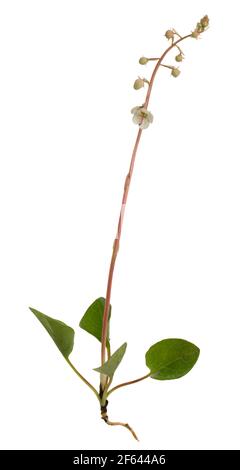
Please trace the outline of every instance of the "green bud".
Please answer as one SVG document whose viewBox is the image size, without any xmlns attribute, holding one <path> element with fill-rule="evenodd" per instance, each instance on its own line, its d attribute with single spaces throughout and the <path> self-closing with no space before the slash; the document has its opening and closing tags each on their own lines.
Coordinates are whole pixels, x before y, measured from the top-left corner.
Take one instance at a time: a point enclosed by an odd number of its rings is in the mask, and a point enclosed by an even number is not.
<svg viewBox="0 0 240 470">
<path fill-rule="evenodd" d="M 196 30 L 191 33 L 191 37 L 197 39 L 199 36 L 199 34 Z"/>
<path fill-rule="evenodd" d="M 203 33 L 209 25 L 209 19 L 207 15 L 205 15 L 197 24 L 195 29 L 192 33 L 191 35 L 193 38 L 197 38 L 199 34 Z"/>
<path fill-rule="evenodd" d="M 182 53 L 178 53 L 180 54 L 176 55 L 175 59 L 177 62 L 181 62 L 183 59 Z"/>
<path fill-rule="evenodd" d="M 148 62 L 148 58 L 144 57 L 142 57 L 139 59 L 139 63 L 142 65 L 144 65 Z"/>
<path fill-rule="evenodd" d="M 135 90 L 137 90 L 143 87 L 144 87 L 144 80 L 140 78 L 139 78 L 137 79 L 136 79 L 133 86 Z"/>
<path fill-rule="evenodd" d="M 202 33 L 204 30 L 204 28 L 200 22 L 198 24 L 197 22 L 196 30 L 198 33 Z"/>
<path fill-rule="evenodd" d="M 181 73 L 179 69 L 174 67 L 173 66 L 171 73 L 172 76 L 174 77 L 178 77 L 180 74 Z"/>
<path fill-rule="evenodd" d="M 167 30 L 165 34 L 165 36 L 167 39 L 171 39 L 174 38 L 174 32 L 171 30 Z"/>
</svg>

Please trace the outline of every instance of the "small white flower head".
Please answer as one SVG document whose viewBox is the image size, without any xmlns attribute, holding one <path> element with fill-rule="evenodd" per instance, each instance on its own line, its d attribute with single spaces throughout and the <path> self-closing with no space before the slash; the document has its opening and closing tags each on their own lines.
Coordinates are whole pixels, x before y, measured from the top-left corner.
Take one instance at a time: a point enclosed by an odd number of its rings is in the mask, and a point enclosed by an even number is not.
<svg viewBox="0 0 240 470">
<path fill-rule="evenodd" d="M 146 129 L 149 125 L 149 124 L 153 122 L 153 117 L 152 113 L 142 106 L 135 106 L 131 111 L 131 112 L 133 115 L 133 122 L 138 125 L 142 129 Z"/>
</svg>

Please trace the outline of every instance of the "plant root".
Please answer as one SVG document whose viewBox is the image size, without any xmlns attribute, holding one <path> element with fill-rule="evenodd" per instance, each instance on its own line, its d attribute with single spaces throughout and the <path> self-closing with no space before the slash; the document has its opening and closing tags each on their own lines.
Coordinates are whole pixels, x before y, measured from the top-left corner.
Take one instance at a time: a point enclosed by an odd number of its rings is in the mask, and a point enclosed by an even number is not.
<svg viewBox="0 0 240 470">
<path fill-rule="evenodd" d="M 104 421 L 107 424 L 111 426 L 122 426 L 129 430 L 134 438 L 138 441 L 140 441 L 139 440 L 135 432 L 130 426 L 128 423 L 117 422 L 113 422 L 109 420 L 107 413 L 107 408 L 108 402 L 106 399 L 106 404 L 103 406 L 101 406 L 101 417 Z"/>
</svg>

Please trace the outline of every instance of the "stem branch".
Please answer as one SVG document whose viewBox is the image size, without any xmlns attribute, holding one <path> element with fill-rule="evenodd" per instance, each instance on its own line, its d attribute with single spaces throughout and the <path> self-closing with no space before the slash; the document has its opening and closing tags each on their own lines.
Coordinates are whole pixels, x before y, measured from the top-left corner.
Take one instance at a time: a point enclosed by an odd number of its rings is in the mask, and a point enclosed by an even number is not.
<svg viewBox="0 0 240 470">
<path fill-rule="evenodd" d="M 127 382 L 120 384 L 116 386 L 109 390 L 109 393 L 108 391 L 107 396 L 111 395 L 110 394 L 116 390 L 125 386 L 131 385 L 146 379 L 146 378 L 150 377 L 151 373 L 148 373 L 148 374 L 140 378 Z"/>
</svg>

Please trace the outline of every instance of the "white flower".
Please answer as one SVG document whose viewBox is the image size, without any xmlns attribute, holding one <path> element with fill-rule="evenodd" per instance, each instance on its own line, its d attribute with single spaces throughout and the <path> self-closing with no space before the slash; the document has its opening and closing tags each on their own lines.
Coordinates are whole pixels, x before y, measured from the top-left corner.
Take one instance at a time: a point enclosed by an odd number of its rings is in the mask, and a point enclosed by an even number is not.
<svg viewBox="0 0 240 470">
<path fill-rule="evenodd" d="M 149 125 L 149 124 L 153 122 L 153 117 L 152 113 L 142 106 L 135 106 L 131 111 L 131 112 L 133 115 L 133 121 L 136 125 L 137 123 L 141 129 L 146 129 Z"/>
</svg>

